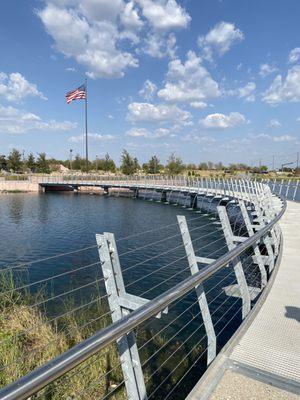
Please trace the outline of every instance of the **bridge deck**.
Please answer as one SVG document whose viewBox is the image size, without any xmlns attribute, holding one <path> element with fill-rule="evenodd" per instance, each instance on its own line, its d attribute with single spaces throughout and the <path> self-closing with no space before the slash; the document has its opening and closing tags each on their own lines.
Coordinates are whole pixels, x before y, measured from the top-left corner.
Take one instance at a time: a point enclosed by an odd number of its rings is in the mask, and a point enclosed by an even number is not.
<svg viewBox="0 0 300 400">
<path fill-rule="evenodd" d="M 266 300 L 258 314 L 244 336 L 235 348 L 230 358 L 234 360 L 279 376 L 283 378 L 291 379 L 300 383 L 300 261 L 300 204 L 296 203 L 288 202 L 287 210 L 281 222 L 281 227 L 283 235 L 283 249 L 282 260 L 276 277 L 270 292 Z"/>
<path fill-rule="evenodd" d="M 212 400 L 241 399 L 291 399 L 300 398 L 296 393 L 300 394 L 300 227 L 300 203 L 288 202 L 287 210 L 280 224 L 282 229 L 283 237 L 283 250 L 281 263 L 270 291 L 263 305 L 242 337 L 238 340 L 225 364 L 227 369 L 210 398 L 207 394 L 203 398 L 203 383 L 199 382 L 187 399 L 192 400 L 208 398 Z M 274 386 L 291 391 L 279 393 Z"/>
</svg>

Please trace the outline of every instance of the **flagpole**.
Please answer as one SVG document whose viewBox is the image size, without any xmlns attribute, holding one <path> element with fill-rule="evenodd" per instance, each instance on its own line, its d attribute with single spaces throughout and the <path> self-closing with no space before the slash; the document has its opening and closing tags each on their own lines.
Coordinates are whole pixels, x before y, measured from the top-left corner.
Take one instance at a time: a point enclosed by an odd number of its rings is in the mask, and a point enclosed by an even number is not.
<svg viewBox="0 0 300 400">
<path fill-rule="evenodd" d="M 87 113 L 87 98 L 88 94 L 87 87 L 87 79 L 85 79 L 85 93 L 86 91 L 85 100 L 85 133 L 86 151 L 86 170 L 88 170 L 88 130 Z"/>
</svg>

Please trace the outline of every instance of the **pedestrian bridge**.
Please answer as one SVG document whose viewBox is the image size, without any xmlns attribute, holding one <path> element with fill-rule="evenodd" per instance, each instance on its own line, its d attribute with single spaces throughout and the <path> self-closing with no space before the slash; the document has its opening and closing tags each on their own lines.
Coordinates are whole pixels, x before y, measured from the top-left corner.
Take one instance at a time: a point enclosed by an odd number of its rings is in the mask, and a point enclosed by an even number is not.
<svg viewBox="0 0 300 400">
<path fill-rule="evenodd" d="M 298 399 L 300 394 L 300 262 L 300 254 L 299 250 L 300 238 L 300 203 L 288 201 L 286 211 L 280 223 L 283 239 L 282 255 L 280 263 L 272 278 L 266 291 L 254 309 L 253 313 L 237 333 L 229 347 L 219 354 L 219 358 L 197 385 L 188 397 L 188 400 L 204 399 L 221 400 L 234 398 L 239 399 Z"/>
<path fill-rule="evenodd" d="M 249 180 L 177 179 L 156 177 L 152 180 L 115 178 L 83 179 L 50 177 L 37 180 L 38 185 L 46 190 L 59 187 L 78 191 L 81 186 L 98 187 L 106 193 L 121 195 L 123 190 L 128 190 L 137 199 L 157 201 L 190 209 L 192 217 L 187 219 L 178 212 L 177 220 L 170 226 L 162 226 L 150 231 L 135 232 L 128 238 L 115 239 L 113 233 L 97 233 L 96 244 L 70 253 L 73 258 L 76 253 L 93 249 L 97 251 L 103 276 L 85 285 L 98 284 L 100 293 L 94 301 L 106 302 L 102 313 L 93 316 L 108 322 L 65 352 L 0 390 L 0 399 L 26 399 L 35 394 L 40 398 L 55 398 L 55 389 L 82 373 L 93 363 L 106 360 L 106 370 L 80 391 L 64 392 L 62 398 L 95 398 L 95 387 L 100 398 L 143 400 L 150 399 L 266 399 L 270 398 L 295 399 L 299 396 L 300 379 L 299 292 L 299 267 L 300 262 L 299 243 L 300 203 L 288 201 L 274 194 L 268 184 Z M 164 272 L 165 279 L 156 286 L 178 276 L 175 285 L 152 299 L 146 291 L 134 295 L 129 287 L 137 281 L 143 290 L 143 282 L 159 270 Z M 129 281 L 123 278 L 128 270 L 133 273 L 150 259 L 157 261 L 156 269 L 137 279 L 134 273 Z M 49 293 L 49 297 L 30 306 L 41 310 L 40 305 L 73 294 L 84 286 L 78 286 L 65 293 Z M 25 286 L 40 285 L 67 277 L 75 270 L 71 270 L 16 288 L 22 290 Z M 138 251 L 138 262 L 126 268 L 121 267 L 123 258 Z M 172 255 L 179 247 L 184 253 L 166 264 L 160 264 L 160 259 L 168 253 Z M 141 236 L 141 246 L 132 249 L 130 241 L 131 236 Z M 80 310 L 90 303 L 68 309 L 67 314 L 75 317 Z M 113 365 L 107 362 L 107 349 L 120 359 Z M 118 249 L 122 240 L 129 241 L 127 251 L 119 254 Z M 165 243 L 165 252 L 157 254 L 155 247 L 158 242 Z M 174 261 L 182 263 L 180 271 L 171 270 Z M 47 321 L 56 324 L 61 314 Z M 36 260 L 24 264 L 39 264 L 46 260 Z M 67 254 L 50 256 L 54 261 Z M 91 265 L 83 265 L 76 269 L 84 270 Z M 175 247 L 169 240 L 179 240 Z M 12 271 L 22 265 L 7 267 Z M 113 376 L 117 368 L 120 375 Z M 189 387 L 190 382 L 195 382 L 194 387 Z"/>
</svg>

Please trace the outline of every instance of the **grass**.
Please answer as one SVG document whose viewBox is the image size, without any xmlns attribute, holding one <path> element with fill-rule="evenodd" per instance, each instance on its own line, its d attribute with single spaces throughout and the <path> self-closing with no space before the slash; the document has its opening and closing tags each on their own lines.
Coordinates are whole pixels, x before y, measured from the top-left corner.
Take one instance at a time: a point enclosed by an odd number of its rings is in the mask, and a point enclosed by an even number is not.
<svg viewBox="0 0 300 400">
<path fill-rule="evenodd" d="M 0 275 L 0 382 L 1 388 L 15 381 L 29 372 L 44 364 L 111 323 L 110 315 L 91 324 L 86 323 L 108 312 L 107 304 L 99 301 L 94 306 L 66 316 L 54 324 L 47 321 L 47 317 L 42 310 L 31 305 L 47 298 L 43 287 L 34 294 L 16 288 L 22 286 L 22 279 L 10 272 L 2 273 Z M 31 399 L 56 400 L 69 400 L 73 399 L 88 400 L 95 400 L 104 397 L 111 392 L 110 399 L 127 399 L 124 385 L 120 385 L 124 378 L 116 345 L 112 344 L 88 359 L 67 374 L 47 386 Z M 147 392 L 151 393 L 159 384 L 163 385 L 154 398 L 161 400 L 184 374 L 197 358 L 203 349 L 201 345 L 197 345 L 191 353 L 192 344 L 188 342 L 183 345 L 182 341 L 175 337 L 164 347 L 170 334 L 156 334 L 158 328 L 155 320 L 147 330 L 139 328 L 137 332 L 137 343 L 139 348 L 145 342 L 149 343 L 140 353 L 142 363 L 153 355 L 157 354 L 143 369 L 145 379 L 147 383 Z M 73 309 L 75 299 L 69 298 L 64 305 L 66 310 Z M 56 307 L 56 312 L 60 313 L 62 309 Z M 179 367 L 172 373 L 175 366 Z"/>
<path fill-rule="evenodd" d="M 107 320 L 101 320 L 96 327 L 90 325 L 81 330 L 82 323 L 91 319 L 88 314 L 97 312 L 103 314 L 104 305 L 100 303 L 91 311 L 78 313 L 75 318 L 72 314 L 66 317 L 57 324 L 49 324 L 45 315 L 39 310 L 30 305 L 34 299 L 28 292 L 21 295 L 15 288 L 14 277 L 10 274 L 1 274 L 0 281 L 0 383 L 2 387 L 18 379 L 27 373 L 42 365 L 91 335 L 97 330 L 102 328 L 111 321 Z M 58 380 L 48 386 L 39 393 L 38 398 L 47 400 L 72 399 L 99 399 L 116 388 L 123 378 L 116 346 L 111 345 L 80 365 Z M 115 391 L 118 399 L 125 399 L 124 386 Z M 110 398 L 116 398 L 113 394 Z M 103 375 L 103 379 L 98 378 Z"/>
</svg>

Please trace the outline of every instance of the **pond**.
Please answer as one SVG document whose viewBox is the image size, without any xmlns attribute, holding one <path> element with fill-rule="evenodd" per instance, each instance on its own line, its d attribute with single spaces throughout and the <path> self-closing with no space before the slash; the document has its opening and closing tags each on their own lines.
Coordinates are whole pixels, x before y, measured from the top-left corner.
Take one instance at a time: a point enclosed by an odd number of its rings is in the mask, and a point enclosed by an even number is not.
<svg viewBox="0 0 300 400">
<path fill-rule="evenodd" d="M 182 207 L 186 202 L 183 197 L 177 206 L 150 200 L 145 192 L 141 199 L 83 194 L 49 192 L 45 194 L 0 194 L 0 265 L 2 269 L 12 268 L 18 286 L 29 283 L 30 293 L 37 293 L 42 288 L 48 300 L 42 303 L 41 309 L 51 321 L 71 307 L 75 308 L 90 303 L 100 291 L 102 296 L 106 294 L 95 238 L 97 233 L 111 232 L 115 235 L 126 288 L 128 292 L 151 300 L 189 276 L 190 272 L 177 221 L 177 215 L 184 215 L 187 219 L 196 253 L 203 257 L 217 258 L 228 250 L 218 221 L 210 214 Z M 147 390 L 156 399 L 164 399 L 169 392 L 169 399 L 184 399 L 206 368 L 206 338 L 201 315 L 194 290 L 170 307 L 168 314 L 159 319 L 151 319 L 138 332 L 141 362 L 145 365 L 145 373 L 148 377 Z M 226 296 L 223 288 L 236 282 L 231 266 L 222 270 L 207 281 L 204 285 L 217 336 L 218 350 L 226 343 L 241 322 L 241 300 Z M 156 339 L 147 345 L 149 338 L 157 334 Z M 178 382 L 179 390 L 169 391 Z M 250 263 L 245 262 L 244 267 L 249 267 Z M 43 285 L 33 283 L 42 281 Z M 47 278 L 62 275 L 54 279 Z"/>
</svg>

